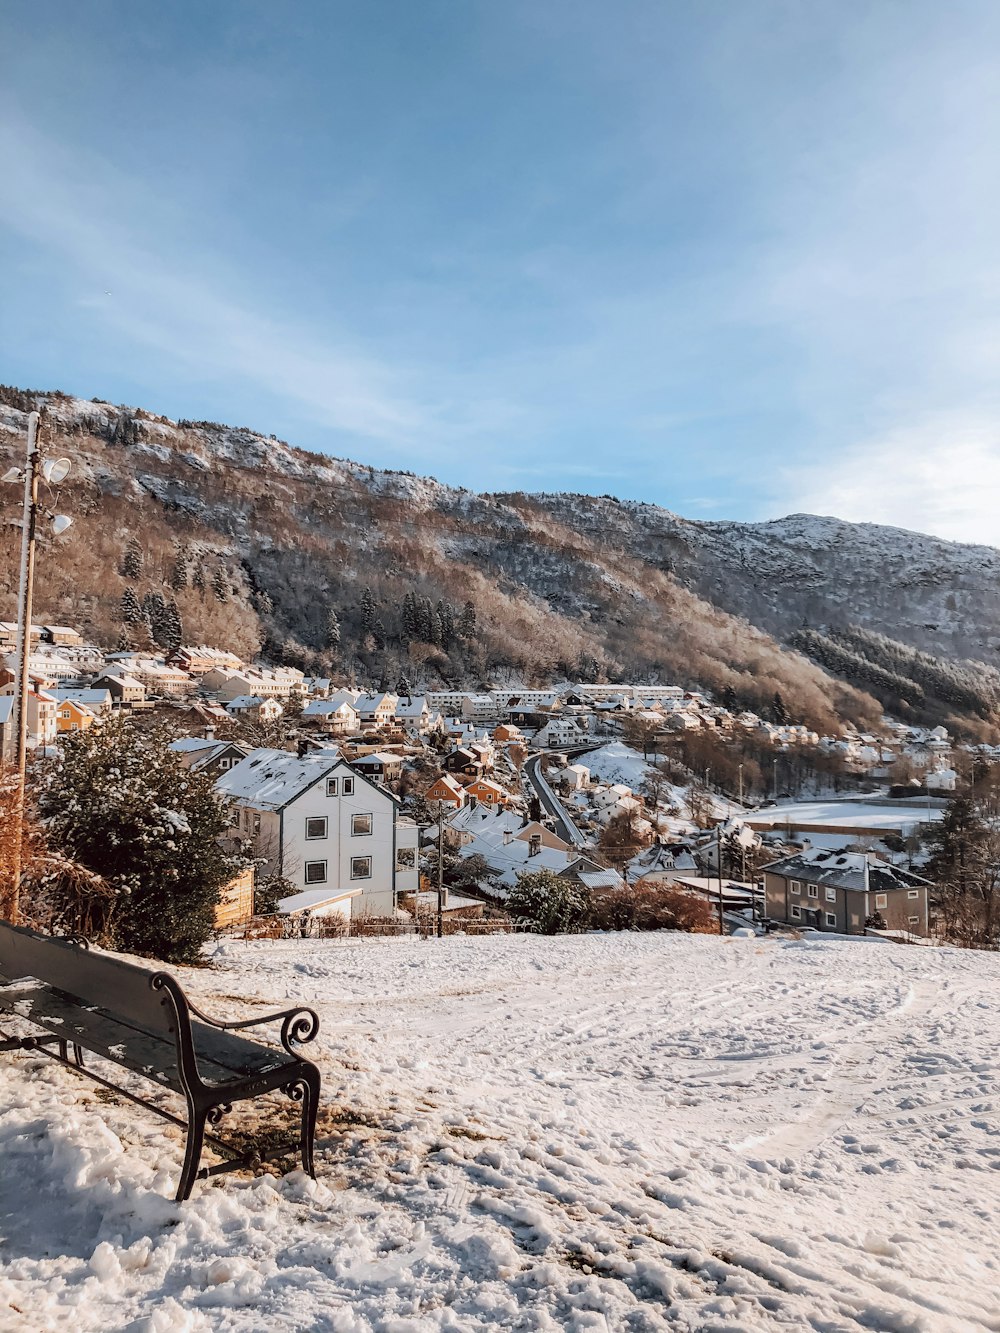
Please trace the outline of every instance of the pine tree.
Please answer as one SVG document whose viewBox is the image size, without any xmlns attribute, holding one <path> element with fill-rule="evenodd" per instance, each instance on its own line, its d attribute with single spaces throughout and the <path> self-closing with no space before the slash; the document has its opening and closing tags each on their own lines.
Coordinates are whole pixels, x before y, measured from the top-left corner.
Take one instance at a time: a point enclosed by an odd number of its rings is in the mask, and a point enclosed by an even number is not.
<svg viewBox="0 0 1000 1333">
<path fill-rule="evenodd" d="M 474 638 L 476 633 L 476 610 L 473 602 L 469 599 L 464 606 L 459 621 L 458 632 L 463 639 L 470 640 Z"/>
<path fill-rule="evenodd" d="M 135 645 L 127 627 L 123 625 L 118 638 L 116 651 L 121 652 L 130 652 L 134 651 Z"/>
<path fill-rule="evenodd" d="M 38 798 L 38 809 L 54 846 L 109 882 L 118 895 L 112 922 L 116 947 L 172 962 L 195 962 L 212 930 L 220 890 L 246 862 L 224 850 L 221 841 L 231 825 L 227 808 L 215 790 L 212 776 L 185 769 L 169 748 L 166 734 L 138 729 L 119 716 L 99 728 L 67 735 L 56 760 L 43 772 Z"/>
<path fill-rule="evenodd" d="M 411 589 L 405 594 L 402 605 L 402 636 L 405 642 L 409 642 L 420 637 L 420 620 L 416 595 Z"/>
<path fill-rule="evenodd" d="M 143 609 L 133 588 L 128 587 L 123 592 L 120 605 L 120 616 L 125 625 L 138 625 L 143 619 Z"/>
<path fill-rule="evenodd" d="M 398 697 L 411 699 L 411 685 L 405 673 L 401 673 L 397 681 L 395 688 L 395 692 Z"/>
<path fill-rule="evenodd" d="M 218 566 L 216 570 L 213 579 L 212 585 L 215 598 L 219 603 L 224 603 L 228 600 L 230 592 L 230 583 L 222 566 Z"/>
<path fill-rule="evenodd" d="M 141 576 L 143 564 L 143 557 L 142 548 L 137 538 L 133 536 L 129 541 L 124 551 L 120 567 L 120 571 L 123 577 L 135 580 Z"/>
<path fill-rule="evenodd" d="M 362 594 L 360 609 L 361 613 L 361 632 L 363 637 L 370 634 L 374 635 L 376 620 L 378 619 L 376 603 L 371 588 L 366 586 Z"/>
<path fill-rule="evenodd" d="M 206 588 L 206 579 L 203 565 L 199 563 L 194 569 L 191 580 L 192 587 L 203 593 Z"/>
<path fill-rule="evenodd" d="M 339 619 L 335 610 L 331 608 L 327 614 L 326 635 L 327 646 L 335 657 L 339 652 L 341 640 L 341 628 Z"/>
<path fill-rule="evenodd" d="M 377 616 L 371 630 L 371 634 L 374 641 L 376 650 L 380 651 L 385 648 L 386 640 L 386 632 L 384 624 L 381 618 Z"/>
<path fill-rule="evenodd" d="M 789 715 L 780 691 L 775 691 L 772 702 L 772 706 L 771 710 L 773 722 L 777 725 L 782 726 L 787 724 L 789 719 Z"/>
<path fill-rule="evenodd" d="M 175 601 L 171 600 L 166 606 L 162 620 L 162 633 L 159 641 L 168 655 L 176 652 L 183 642 L 183 628 L 179 610 Z"/>
<path fill-rule="evenodd" d="M 177 591 L 187 586 L 191 561 L 191 554 L 190 547 L 186 544 L 182 544 L 178 547 L 170 580 L 170 584 L 173 590 Z"/>
</svg>

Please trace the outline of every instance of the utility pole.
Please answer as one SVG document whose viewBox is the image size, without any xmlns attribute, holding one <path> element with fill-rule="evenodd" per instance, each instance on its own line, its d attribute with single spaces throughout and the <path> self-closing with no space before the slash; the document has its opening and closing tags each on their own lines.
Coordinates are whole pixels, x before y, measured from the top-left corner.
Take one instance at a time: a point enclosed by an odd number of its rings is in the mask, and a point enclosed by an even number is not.
<svg viewBox="0 0 1000 1333">
<path fill-rule="evenodd" d="M 741 762 L 738 767 L 739 787 L 739 803 L 742 809 L 744 800 L 743 777 L 743 770 L 744 766 Z"/>
<path fill-rule="evenodd" d="M 723 904 L 722 861 L 721 824 L 716 825 L 716 841 L 718 884 L 718 911 L 720 936 L 725 935 L 724 923 Z"/>
<path fill-rule="evenodd" d="M 18 721 L 16 754 L 17 774 L 14 808 L 15 827 L 10 906 L 10 921 L 16 925 L 19 919 L 20 885 L 25 798 L 28 719 L 27 701 L 33 591 L 33 584 L 40 456 L 37 440 L 39 413 L 33 412 L 28 415 L 20 569 L 17 652 L 18 668 L 16 700 Z"/>
<path fill-rule="evenodd" d="M 442 808 L 439 804 L 438 813 L 438 840 L 437 873 L 437 938 L 443 938 L 443 915 L 444 899 L 443 876 L 444 828 L 444 821 Z"/>
</svg>

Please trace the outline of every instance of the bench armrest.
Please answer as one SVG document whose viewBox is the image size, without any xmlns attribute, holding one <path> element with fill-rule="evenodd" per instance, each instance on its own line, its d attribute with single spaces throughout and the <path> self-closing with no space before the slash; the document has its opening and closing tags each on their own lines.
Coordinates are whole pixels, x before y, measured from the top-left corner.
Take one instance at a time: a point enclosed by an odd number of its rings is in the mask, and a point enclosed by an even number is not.
<svg viewBox="0 0 1000 1333">
<path fill-rule="evenodd" d="M 295 1008 L 243 1021 L 227 1022 L 216 1020 L 203 1012 L 188 999 L 188 1009 L 201 1020 L 218 1029 L 231 1031 L 251 1028 L 281 1021 L 280 1044 L 289 1055 L 297 1055 L 294 1047 L 313 1041 L 319 1032 L 319 1019 L 314 1010 L 305 1007 Z"/>
</svg>

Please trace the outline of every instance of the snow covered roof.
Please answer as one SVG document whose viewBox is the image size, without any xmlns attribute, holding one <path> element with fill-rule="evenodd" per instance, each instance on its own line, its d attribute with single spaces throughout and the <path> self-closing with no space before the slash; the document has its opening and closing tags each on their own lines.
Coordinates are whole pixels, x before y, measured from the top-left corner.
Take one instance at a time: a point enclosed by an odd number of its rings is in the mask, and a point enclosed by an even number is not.
<svg viewBox="0 0 1000 1333">
<path fill-rule="evenodd" d="M 254 695 L 240 695 L 229 701 L 225 706 L 228 711 L 240 711 L 258 707 L 265 702 L 260 696 Z"/>
<path fill-rule="evenodd" d="M 215 748 L 220 742 L 214 738 L 200 737 L 182 737 L 170 743 L 169 749 L 177 753 L 196 753 L 203 750 Z"/>
<path fill-rule="evenodd" d="M 814 848 L 774 862 L 764 867 L 766 872 L 812 884 L 827 885 L 846 890 L 880 892 L 921 887 L 928 884 L 927 880 L 907 870 L 887 863 L 868 853 L 839 851 L 835 849 Z"/>
<path fill-rule="evenodd" d="M 251 805 L 256 808 L 276 811 L 281 809 L 344 762 L 336 748 L 312 750 L 303 756 L 276 749 L 258 748 L 229 770 L 220 774 L 215 786 L 222 795 Z"/>
<path fill-rule="evenodd" d="M 304 891 L 279 900 L 278 905 L 279 913 L 292 914 L 305 911 L 314 911 L 333 904 L 359 896 L 362 892 L 361 888 L 344 890 L 331 890 L 327 888 Z"/>
<path fill-rule="evenodd" d="M 14 695 L 8 695 L 6 696 L 0 696 L 0 725 L 6 725 L 13 719 L 14 713 Z"/>
</svg>

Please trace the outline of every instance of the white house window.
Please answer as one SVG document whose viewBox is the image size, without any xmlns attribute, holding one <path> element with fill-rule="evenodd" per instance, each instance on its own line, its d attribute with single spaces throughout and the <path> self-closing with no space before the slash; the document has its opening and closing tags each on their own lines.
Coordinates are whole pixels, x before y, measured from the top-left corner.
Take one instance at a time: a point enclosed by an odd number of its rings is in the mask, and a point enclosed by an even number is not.
<svg viewBox="0 0 1000 1333">
<path fill-rule="evenodd" d="M 325 883 L 327 879 L 327 864 L 326 860 L 305 861 L 304 870 L 305 884 L 318 884 Z"/>
<path fill-rule="evenodd" d="M 825 922 L 828 927 L 835 927 L 837 923 L 836 915 L 827 911 L 825 914 Z"/>
<path fill-rule="evenodd" d="M 373 831 L 373 816 L 369 813 L 363 814 L 354 814 L 352 817 L 352 836 L 370 836 Z"/>
<path fill-rule="evenodd" d="M 828 902 L 836 902 L 836 889 L 829 886 L 825 888 L 825 900 Z"/>
<path fill-rule="evenodd" d="M 875 903 L 876 909 L 883 909 L 887 908 L 887 893 L 877 893 L 875 897 Z"/>
<path fill-rule="evenodd" d="M 351 859 L 351 879 L 354 880 L 371 878 L 371 871 L 372 857 L 355 857 Z"/>
<path fill-rule="evenodd" d="M 416 864 L 416 850 L 413 848 L 402 848 L 397 850 L 396 865 L 398 870 L 409 870 L 415 868 Z"/>
<path fill-rule="evenodd" d="M 790 888 L 792 895 L 801 895 L 801 884 L 797 881 L 790 881 Z"/>
<path fill-rule="evenodd" d="M 796 904 L 791 906 L 790 910 L 791 918 L 797 920 L 801 919 L 801 907 Z"/>
<path fill-rule="evenodd" d="M 327 837 L 327 832 L 328 822 L 326 817 L 311 817 L 306 819 L 305 824 L 305 836 L 307 840 L 318 839 L 323 839 Z"/>
<path fill-rule="evenodd" d="M 328 797 L 336 797 L 338 794 L 338 778 L 332 777 L 327 779 L 326 786 L 326 793 Z"/>
<path fill-rule="evenodd" d="M 818 898 L 818 885 L 808 885 L 808 897 L 814 899 Z"/>
<path fill-rule="evenodd" d="M 919 897 L 919 891 L 915 890 L 912 890 L 907 892 L 907 898 L 910 900 L 917 900 Z"/>
<path fill-rule="evenodd" d="M 354 778 L 345 777 L 343 780 L 342 790 L 344 796 L 352 795 L 354 791 Z"/>
</svg>

